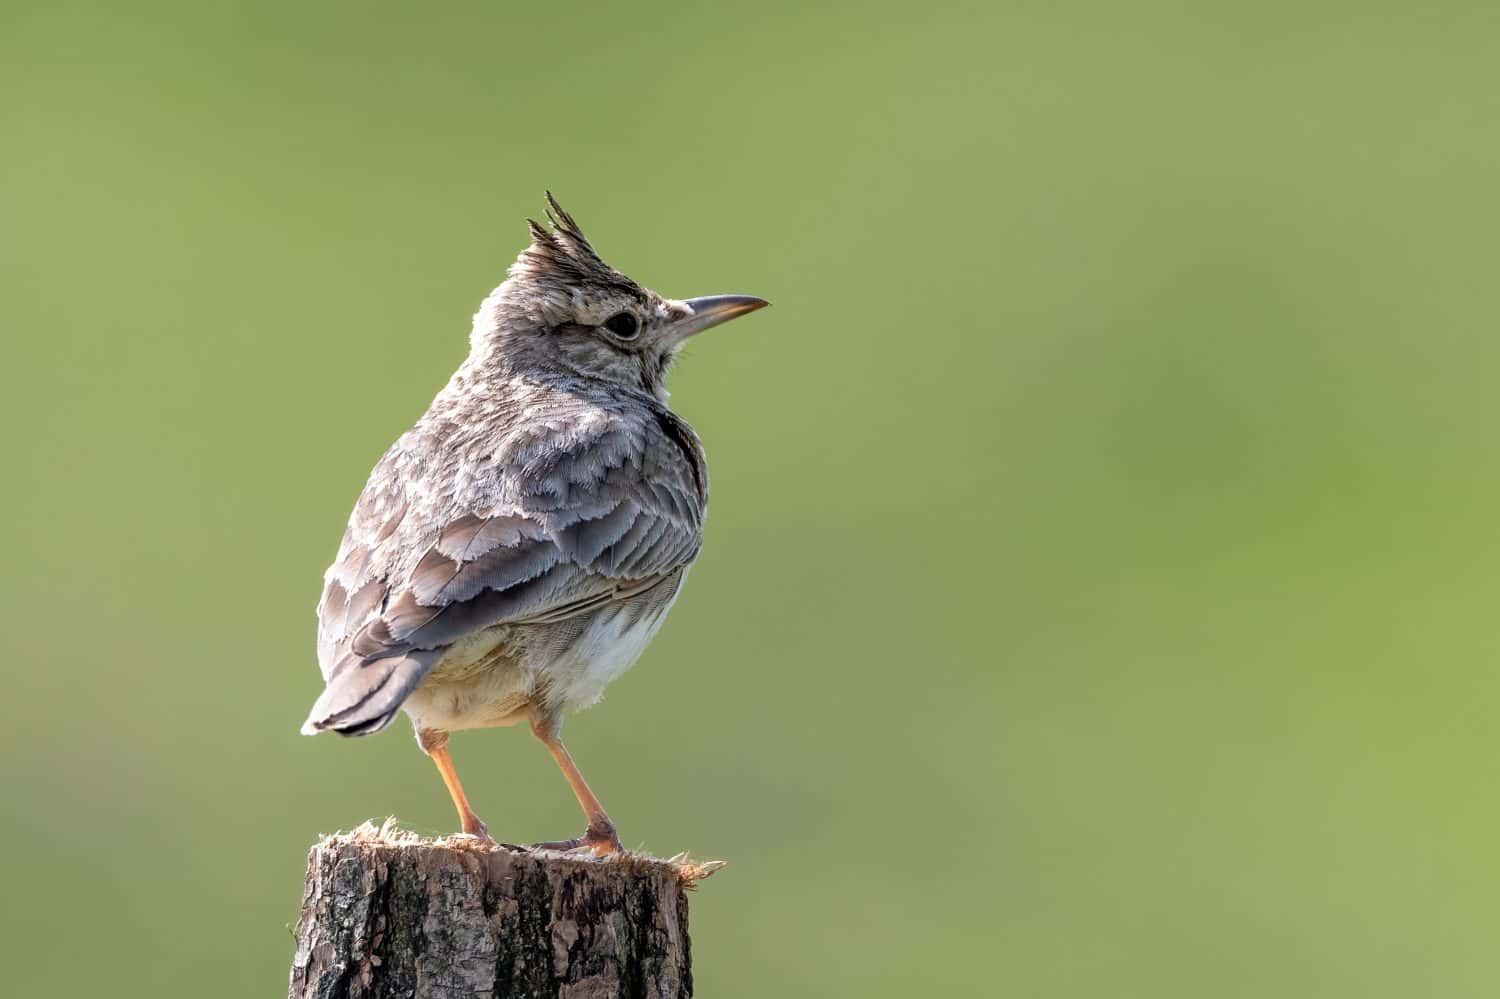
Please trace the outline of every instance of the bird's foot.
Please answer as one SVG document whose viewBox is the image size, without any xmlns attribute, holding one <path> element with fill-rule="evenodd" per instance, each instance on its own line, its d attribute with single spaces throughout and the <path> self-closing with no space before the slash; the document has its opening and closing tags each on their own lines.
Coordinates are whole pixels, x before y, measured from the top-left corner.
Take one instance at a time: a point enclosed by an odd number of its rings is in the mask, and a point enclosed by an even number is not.
<svg viewBox="0 0 1500 999">
<path fill-rule="evenodd" d="M 462 824 L 461 835 L 474 838 L 480 842 L 491 846 L 495 845 L 495 841 L 488 833 L 486 824 L 476 815 L 471 812 L 462 817 L 461 824 Z"/>
<path fill-rule="evenodd" d="M 587 849 L 597 856 L 622 855 L 624 851 L 613 824 L 606 821 L 602 823 L 591 823 L 582 836 L 569 840 L 538 843 L 534 844 L 535 848 L 561 851 L 565 852 L 583 849 Z"/>
</svg>

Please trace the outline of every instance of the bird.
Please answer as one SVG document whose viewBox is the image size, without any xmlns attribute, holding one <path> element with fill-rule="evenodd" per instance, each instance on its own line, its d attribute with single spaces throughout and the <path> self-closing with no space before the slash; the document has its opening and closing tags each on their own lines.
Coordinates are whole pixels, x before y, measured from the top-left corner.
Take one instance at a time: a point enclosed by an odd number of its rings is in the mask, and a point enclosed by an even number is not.
<svg viewBox="0 0 1500 999">
<path fill-rule="evenodd" d="M 701 548 L 708 493 L 707 464 L 700 437 L 668 404 L 666 374 L 689 337 L 770 304 L 749 294 L 666 299 L 604 263 L 576 222 L 548 191 L 544 224 L 527 218 L 530 241 L 474 315 L 467 356 L 421 417 L 378 459 L 353 509 L 317 605 L 317 648 L 324 685 L 301 731 L 359 736 L 380 732 L 402 711 L 411 719 L 419 748 L 433 760 L 457 811 L 461 833 L 494 843 L 463 791 L 448 748 L 450 732 L 526 723 L 559 767 L 587 819 L 583 835 L 536 846 L 606 856 L 624 853 L 616 828 L 560 738 L 564 716 L 598 703 L 607 686 L 634 663 L 657 634 Z"/>
</svg>

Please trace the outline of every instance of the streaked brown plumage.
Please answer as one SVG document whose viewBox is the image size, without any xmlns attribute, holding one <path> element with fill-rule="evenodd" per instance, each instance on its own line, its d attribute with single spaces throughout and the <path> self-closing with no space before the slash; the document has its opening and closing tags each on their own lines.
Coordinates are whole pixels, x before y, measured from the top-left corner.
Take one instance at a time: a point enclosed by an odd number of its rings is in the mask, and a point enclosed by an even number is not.
<svg viewBox="0 0 1500 999">
<path fill-rule="evenodd" d="M 700 547 L 707 496 L 707 467 L 698 437 L 666 404 L 665 375 L 683 341 L 696 332 L 767 304 L 760 299 L 730 295 L 680 301 L 661 298 L 603 263 L 576 225 L 548 194 L 550 228 L 530 222 L 532 241 L 475 316 L 470 354 L 419 421 L 378 461 L 354 510 L 319 603 L 318 655 L 326 685 L 302 731 L 361 735 L 379 731 L 403 708 L 412 719 L 420 745 L 438 764 L 468 834 L 487 834 L 465 798 L 446 750 L 447 732 L 527 721 L 560 765 L 590 821 L 584 836 L 550 846 L 617 852 L 619 838 L 559 739 L 562 715 L 597 702 L 607 684 L 634 661 L 658 629 Z"/>
</svg>

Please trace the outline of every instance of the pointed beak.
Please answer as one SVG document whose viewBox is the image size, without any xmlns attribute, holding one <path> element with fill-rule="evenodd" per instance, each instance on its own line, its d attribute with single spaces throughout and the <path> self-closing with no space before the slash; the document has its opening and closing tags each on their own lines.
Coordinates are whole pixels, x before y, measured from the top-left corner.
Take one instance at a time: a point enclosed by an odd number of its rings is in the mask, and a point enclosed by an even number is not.
<svg viewBox="0 0 1500 999">
<path fill-rule="evenodd" d="M 672 336 L 679 343 L 691 336 L 745 314 L 765 307 L 771 303 L 758 297 L 741 295 L 717 295 L 689 299 L 681 302 L 690 310 L 690 314 L 674 321 L 671 327 Z"/>
</svg>

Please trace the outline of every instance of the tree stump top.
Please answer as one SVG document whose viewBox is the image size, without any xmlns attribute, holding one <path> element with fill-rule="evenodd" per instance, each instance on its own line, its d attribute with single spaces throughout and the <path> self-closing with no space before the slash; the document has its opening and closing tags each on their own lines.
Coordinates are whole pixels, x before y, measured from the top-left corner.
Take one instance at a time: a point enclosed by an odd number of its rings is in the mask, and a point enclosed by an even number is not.
<svg viewBox="0 0 1500 999">
<path fill-rule="evenodd" d="M 448 996 L 683 997 L 692 995 L 686 892 L 724 865 L 720 862 L 698 862 L 681 855 L 664 860 L 635 853 L 609 858 L 483 843 L 459 836 L 430 840 L 399 830 L 389 820 L 378 827 L 368 822 L 351 832 L 325 837 L 310 850 L 289 993 L 292 999 L 328 999 L 397 996 L 444 997 Z"/>
</svg>

